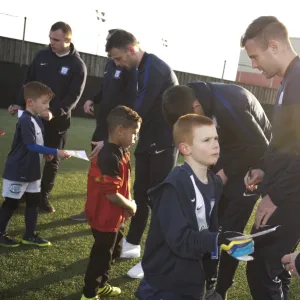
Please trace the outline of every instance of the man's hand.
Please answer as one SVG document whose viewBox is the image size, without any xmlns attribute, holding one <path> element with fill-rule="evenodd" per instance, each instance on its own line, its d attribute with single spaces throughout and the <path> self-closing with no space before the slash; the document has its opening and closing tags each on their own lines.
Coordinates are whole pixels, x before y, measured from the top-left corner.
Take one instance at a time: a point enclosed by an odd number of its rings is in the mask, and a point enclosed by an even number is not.
<svg viewBox="0 0 300 300">
<path fill-rule="evenodd" d="M 281 260 L 286 270 L 292 274 L 293 275 L 299 277 L 299 274 L 296 267 L 296 263 L 295 262 L 297 257 L 300 253 L 299 251 L 284 256 Z"/>
<path fill-rule="evenodd" d="M 93 116 L 94 116 L 94 102 L 91 100 L 87 100 L 84 105 L 84 112 Z"/>
<path fill-rule="evenodd" d="M 97 142 L 92 142 L 93 145 L 95 145 L 95 147 L 92 152 L 88 155 L 89 160 L 91 161 L 96 158 L 98 154 L 104 145 L 104 141 L 99 141 Z"/>
<path fill-rule="evenodd" d="M 54 157 L 53 155 L 45 154 L 44 157 L 46 161 L 52 161 Z"/>
<path fill-rule="evenodd" d="M 40 114 L 40 117 L 47 121 L 49 121 L 54 118 L 52 112 L 47 110 L 48 111 L 45 111 Z"/>
<path fill-rule="evenodd" d="M 17 111 L 22 109 L 22 107 L 18 105 L 10 105 L 8 108 L 8 113 L 12 115 L 14 115 Z"/>
<path fill-rule="evenodd" d="M 244 178 L 244 182 L 246 186 L 247 189 L 253 192 L 253 191 L 257 189 L 257 184 L 261 182 L 263 179 L 265 174 L 264 173 L 261 169 L 255 169 L 251 170 L 251 174 L 250 175 L 248 171 L 246 175 Z"/>
<path fill-rule="evenodd" d="M 267 196 L 264 196 L 260 203 L 258 205 L 255 218 L 255 225 L 256 229 L 260 229 L 258 228 L 265 226 L 267 222 L 277 208 L 277 206 L 273 204 L 273 203 L 270 198 L 269 195 L 265 195 Z"/>
<path fill-rule="evenodd" d="M 58 158 L 62 159 L 62 160 L 70 158 L 70 154 L 69 154 L 63 150 L 57 150 L 57 154 Z"/>
<path fill-rule="evenodd" d="M 218 174 L 221 178 L 224 186 L 227 182 L 228 180 L 228 178 L 225 174 L 223 169 L 222 169 L 216 173 L 217 176 Z"/>
</svg>

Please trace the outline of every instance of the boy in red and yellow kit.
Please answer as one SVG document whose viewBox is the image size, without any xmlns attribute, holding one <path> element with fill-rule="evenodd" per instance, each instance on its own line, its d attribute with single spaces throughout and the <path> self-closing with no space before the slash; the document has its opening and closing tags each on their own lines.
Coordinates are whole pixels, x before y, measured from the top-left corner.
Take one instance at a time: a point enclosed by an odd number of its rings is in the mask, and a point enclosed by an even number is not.
<svg viewBox="0 0 300 300">
<path fill-rule="evenodd" d="M 108 284 L 108 274 L 112 259 L 116 257 L 123 239 L 122 226 L 126 218 L 134 215 L 136 211 L 136 206 L 135 201 L 131 199 L 130 192 L 130 155 L 127 149 L 136 142 L 137 137 L 141 124 L 141 118 L 136 112 L 125 106 L 118 106 L 110 112 L 107 119 L 109 135 L 108 141 L 99 153 L 97 162 L 99 169 L 93 168 L 93 174 L 88 175 L 94 178 L 94 183 L 89 179 L 87 198 L 85 211 L 95 240 L 90 255 L 90 259 L 85 276 L 85 284 L 81 300 L 94 299 L 100 299 L 100 295 L 107 296 L 115 296 L 120 294 L 121 290 Z"/>
</svg>

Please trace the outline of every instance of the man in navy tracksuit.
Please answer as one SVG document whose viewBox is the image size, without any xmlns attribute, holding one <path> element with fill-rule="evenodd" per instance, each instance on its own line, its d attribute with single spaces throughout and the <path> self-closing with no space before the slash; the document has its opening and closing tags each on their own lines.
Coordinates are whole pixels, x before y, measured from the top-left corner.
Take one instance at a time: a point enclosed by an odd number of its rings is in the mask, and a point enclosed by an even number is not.
<svg viewBox="0 0 300 300">
<path fill-rule="evenodd" d="M 259 196 L 255 195 L 245 196 L 244 174 L 249 168 L 258 166 L 271 137 L 271 126 L 260 104 L 253 94 L 241 87 L 236 85 L 195 81 L 184 86 L 174 87 L 165 92 L 163 100 L 163 109 L 167 121 L 173 125 L 180 116 L 193 112 L 210 117 L 214 120 L 218 131 L 221 153 L 217 163 L 212 170 L 223 179 L 224 187 L 219 209 L 219 222 L 223 230 L 243 232 L 251 214 L 254 206 Z M 223 251 L 220 260 L 219 271 L 216 290 L 225 300 L 227 291 L 232 285 L 235 272 L 239 262 L 233 259 Z M 212 268 L 206 273 L 209 279 L 207 288 L 211 289 L 213 285 L 214 271 L 216 267 L 212 261 Z"/>
<path fill-rule="evenodd" d="M 274 109 L 272 127 L 273 137 L 264 157 L 264 163 L 261 168 L 253 170 L 252 174 L 245 177 L 246 186 L 252 190 L 260 181 L 259 189 L 263 198 L 258 205 L 253 232 L 265 225 L 273 226 L 282 225 L 275 233 L 262 240 L 257 239 L 254 256 L 255 260 L 247 264 L 247 278 L 253 300 L 288 300 L 290 276 L 285 270 L 281 260 L 283 256 L 293 251 L 297 246 L 300 236 L 300 220 L 299 216 L 300 204 L 300 108 L 300 58 L 291 46 L 287 29 L 275 16 L 264 16 L 256 19 L 249 25 L 241 41 L 241 46 L 245 48 L 254 68 L 260 69 L 268 80 L 277 75 L 283 78 L 279 88 Z"/>
<path fill-rule="evenodd" d="M 49 114 L 45 118 L 44 126 L 45 130 L 45 146 L 59 149 L 63 149 L 65 145 L 67 136 L 67 131 L 70 126 L 71 120 L 71 110 L 74 109 L 81 96 L 85 86 L 87 73 L 85 65 L 71 42 L 72 34 L 70 26 L 63 22 L 58 22 L 51 26 L 50 35 L 50 43 L 49 47 L 38 52 L 29 66 L 25 82 L 36 81 L 42 82 L 51 88 L 56 95 L 50 104 Z M 54 208 L 48 201 L 49 195 L 54 185 L 56 175 L 59 165 L 59 158 L 55 157 L 52 161 L 46 162 L 44 168 L 41 185 L 41 199 L 40 208 L 48 212 L 55 212 Z M 16 105 L 9 106 L 9 113 L 15 113 L 17 109 L 24 108 L 24 98 L 22 89 Z"/>
<path fill-rule="evenodd" d="M 128 107 L 133 108 L 137 92 L 137 71 L 135 67 L 128 70 L 116 65 L 113 60 L 109 59 L 106 64 L 103 76 L 103 80 L 99 91 L 93 98 L 93 100 L 87 100 L 84 105 L 84 111 L 89 114 L 94 115 L 95 111 L 94 106 L 98 105 L 96 112 L 96 128 L 92 137 L 92 151 L 89 157 L 91 160 L 91 168 L 98 168 L 97 163 L 93 161 L 97 156 L 108 136 L 108 132 L 107 117 L 111 110 L 119 105 L 124 105 Z M 77 221 L 86 221 L 85 211 L 78 214 L 71 216 L 71 219 Z M 117 30 L 118 29 L 110 29 L 107 38 Z"/>
<path fill-rule="evenodd" d="M 106 140 L 108 136 L 107 123 L 106 119 L 110 111 L 118 105 L 123 105 L 132 108 L 134 104 L 137 92 L 137 73 L 136 66 L 128 70 L 117 65 L 115 63 L 112 59 L 109 59 L 105 66 L 102 83 L 99 92 L 94 96 L 92 100 L 86 100 L 84 107 L 84 111 L 89 114 L 94 115 L 94 111 L 95 105 L 98 105 L 96 117 L 96 125 L 97 125 L 92 137 L 92 141 L 95 142 Z M 119 29 L 110 29 L 108 33 L 107 39 Z"/>
<path fill-rule="evenodd" d="M 95 96 L 90 104 L 93 106 L 95 105 L 99 105 L 97 110 L 96 121 L 96 128 L 93 134 L 92 139 L 94 142 L 106 140 L 108 136 L 107 123 L 106 119 L 110 111 L 114 108 L 119 105 L 124 105 L 131 108 L 133 107 L 136 96 L 137 90 L 137 72 L 135 67 L 129 70 L 121 68 L 115 65 L 114 60 L 109 60 L 106 65 L 104 73 L 103 80 L 100 91 Z"/>
<path fill-rule="evenodd" d="M 140 256 L 140 242 L 146 226 L 149 212 L 148 199 L 146 194 L 147 190 L 165 179 L 165 178 L 175 165 L 176 152 L 173 142 L 171 129 L 165 121 L 162 112 L 161 104 L 163 92 L 167 89 L 178 84 L 177 77 L 170 67 L 163 61 L 153 54 L 149 54 L 141 50 L 138 42 L 132 34 L 123 30 L 117 30 L 108 40 L 106 46 L 106 50 L 111 58 L 112 57 L 117 65 L 129 69 L 133 67 L 138 68 L 138 93 L 134 108 L 142 118 L 143 122 L 141 127 L 139 139 L 135 152 L 135 173 L 134 196 L 137 206 L 137 211 L 131 222 L 128 235 L 124 244 L 122 257 L 132 258 Z M 142 269 L 140 275 L 128 273 L 130 277 L 142 277 Z"/>
</svg>

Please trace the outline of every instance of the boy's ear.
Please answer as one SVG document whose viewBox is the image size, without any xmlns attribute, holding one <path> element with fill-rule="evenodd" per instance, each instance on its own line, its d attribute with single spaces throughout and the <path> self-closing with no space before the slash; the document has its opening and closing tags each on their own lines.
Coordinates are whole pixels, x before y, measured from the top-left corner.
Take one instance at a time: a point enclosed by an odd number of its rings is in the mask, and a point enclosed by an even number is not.
<svg viewBox="0 0 300 300">
<path fill-rule="evenodd" d="M 31 98 L 27 98 L 29 99 L 26 99 L 25 103 L 27 104 L 25 105 L 29 105 L 32 104 L 33 100 Z"/>
<path fill-rule="evenodd" d="M 185 156 L 186 156 L 190 155 L 191 151 L 190 146 L 188 144 L 184 143 L 180 143 L 178 146 L 178 149 L 181 154 Z"/>
<path fill-rule="evenodd" d="M 119 135 L 123 135 L 123 133 L 124 127 L 122 125 L 118 125 L 115 130 L 115 132 Z"/>
</svg>

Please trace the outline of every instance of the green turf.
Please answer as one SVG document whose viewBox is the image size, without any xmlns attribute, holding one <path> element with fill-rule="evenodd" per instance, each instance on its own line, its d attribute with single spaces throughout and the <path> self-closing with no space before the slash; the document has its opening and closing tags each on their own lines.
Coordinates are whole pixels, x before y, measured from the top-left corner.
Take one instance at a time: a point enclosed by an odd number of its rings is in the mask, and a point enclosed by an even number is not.
<svg viewBox="0 0 300 300">
<path fill-rule="evenodd" d="M 55 186 L 51 196 L 51 200 L 57 211 L 53 214 L 40 214 L 38 222 L 38 230 L 41 235 L 51 241 L 54 246 L 44 249 L 38 249 L 31 246 L 23 246 L 13 249 L 0 248 L 0 299 L 19 300 L 48 300 L 53 299 L 75 300 L 80 298 L 84 274 L 90 249 L 93 241 L 89 228 L 86 224 L 73 222 L 67 219 L 70 215 L 81 211 L 83 207 L 85 198 L 87 174 L 89 163 L 74 158 L 62 162 Z M 89 152 L 91 136 L 96 122 L 90 119 L 73 118 L 66 149 L 84 149 Z M 112 267 L 111 274 L 111 282 L 121 288 L 123 292 L 117 299 L 135 299 L 134 294 L 139 281 L 128 278 L 125 273 L 139 260 L 128 260 L 119 262 Z M 6 135 L 0 138 L 0 171 L 2 172 L 5 160 L 11 144 L 16 121 L 16 117 L 7 116 L 6 111 L 0 109 L 0 128 L 6 130 Z M 251 300 L 245 277 L 245 264 L 241 263 L 236 276 L 236 282 L 229 295 L 229 299 Z M 24 230 L 23 207 L 20 207 L 14 216 L 9 228 L 11 235 L 21 239 Z M 300 299 L 300 282 L 294 281 L 289 299 L 293 300 Z M 249 223 L 247 230 L 251 227 Z M 132 161 L 134 166 L 134 157 Z"/>
</svg>

